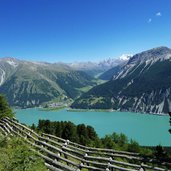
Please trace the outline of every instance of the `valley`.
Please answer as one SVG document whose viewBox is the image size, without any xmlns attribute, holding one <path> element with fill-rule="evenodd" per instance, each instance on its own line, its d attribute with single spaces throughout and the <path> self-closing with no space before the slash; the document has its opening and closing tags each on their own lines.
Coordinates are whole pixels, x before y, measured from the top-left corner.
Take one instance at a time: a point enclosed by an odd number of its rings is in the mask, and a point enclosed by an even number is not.
<svg viewBox="0 0 171 171">
<path fill-rule="evenodd" d="M 36 107 L 40 106 L 44 106 L 47 104 L 62 103 L 67 106 L 82 94 L 86 92 L 95 86 L 105 82 L 105 80 L 102 80 L 96 77 L 96 75 L 116 65 L 123 60 L 112 60 L 104 61 L 100 63 L 89 63 L 91 62 L 83 63 L 58 63 L 36 62 L 20 60 L 15 58 L 6 57 L 0 59 L 0 93 L 5 95 L 9 102 L 11 106 L 22 108 Z"/>
<path fill-rule="evenodd" d="M 158 47 L 133 55 L 122 55 L 120 58 L 104 60 L 98 63 L 89 62 L 73 63 L 57 63 L 37 62 L 25 61 L 12 58 L 4 58 L 0 59 L 0 93 L 5 95 L 11 106 L 22 108 L 39 107 L 48 107 L 52 108 L 70 107 L 73 109 L 84 109 L 107 110 L 111 110 L 137 112 L 160 114 L 167 114 L 170 109 L 171 103 L 171 97 L 170 93 L 171 87 L 171 49 L 164 47 Z"/>
</svg>

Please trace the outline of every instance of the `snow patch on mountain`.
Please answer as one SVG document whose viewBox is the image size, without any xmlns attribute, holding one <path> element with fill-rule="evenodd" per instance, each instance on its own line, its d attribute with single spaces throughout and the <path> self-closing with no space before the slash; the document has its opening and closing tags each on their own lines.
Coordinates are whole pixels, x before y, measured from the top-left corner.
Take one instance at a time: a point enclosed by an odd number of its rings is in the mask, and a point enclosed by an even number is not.
<svg viewBox="0 0 171 171">
<path fill-rule="evenodd" d="M 139 66 L 144 64 L 145 65 L 141 70 L 139 73 L 139 75 L 143 73 L 144 71 L 149 69 L 151 66 L 157 62 L 160 62 L 171 59 L 171 50 L 165 47 L 158 47 L 160 48 L 155 48 L 151 50 L 145 51 L 141 53 L 135 55 L 131 57 L 130 58 L 127 63 L 123 66 L 122 70 L 116 75 L 113 76 L 113 80 L 120 79 L 124 78 L 134 72 Z M 126 56 L 123 55 L 119 58 L 126 59 Z"/>
<path fill-rule="evenodd" d="M 121 64 L 125 64 L 132 56 L 131 54 L 124 54 L 119 57 L 112 58 L 110 57 L 104 60 L 102 60 L 99 62 L 89 62 L 91 61 L 85 62 L 77 62 L 69 63 L 68 66 L 70 66 L 70 67 L 78 70 L 82 70 L 84 71 L 89 69 L 93 69 L 98 70 L 96 69 L 103 71 L 103 72 L 108 70 L 116 66 Z"/>
<path fill-rule="evenodd" d="M 5 79 L 5 71 L 4 70 L 0 68 L 0 75 L 1 73 L 0 78 L 0 87 L 2 85 Z"/>
<path fill-rule="evenodd" d="M 125 61 L 127 61 L 134 55 L 130 54 L 124 54 L 120 56 L 119 59 Z"/>
<path fill-rule="evenodd" d="M 18 65 L 15 61 L 11 60 L 10 60 L 5 61 L 10 65 L 14 67 L 15 69 Z"/>
</svg>

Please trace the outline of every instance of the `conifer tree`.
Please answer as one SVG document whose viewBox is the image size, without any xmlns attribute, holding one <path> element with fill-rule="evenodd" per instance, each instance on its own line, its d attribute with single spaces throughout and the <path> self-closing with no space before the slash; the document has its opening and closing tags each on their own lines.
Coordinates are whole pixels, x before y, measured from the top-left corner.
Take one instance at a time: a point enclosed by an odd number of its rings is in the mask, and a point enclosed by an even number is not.
<svg viewBox="0 0 171 171">
<path fill-rule="evenodd" d="M 10 117 L 10 118 L 14 117 L 14 112 L 13 114 L 12 110 L 9 105 L 6 99 L 3 95 L 0 95 L 0 119 L 1 119 L 5 117 Z"/>
</svg>

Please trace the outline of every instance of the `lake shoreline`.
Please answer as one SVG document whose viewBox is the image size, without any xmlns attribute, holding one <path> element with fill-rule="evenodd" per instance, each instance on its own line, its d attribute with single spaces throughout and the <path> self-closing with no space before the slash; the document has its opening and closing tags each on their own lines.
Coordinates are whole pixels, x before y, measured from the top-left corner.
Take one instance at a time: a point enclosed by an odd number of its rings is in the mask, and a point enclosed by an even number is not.
<svg viewBox="0 0 171 171">
<path fill-rule="evenodd" d="M 137 111 L 132 111 L 120 110 L 106 109 L 80 109 L 68 108 L 67 111 L 70 112 L 126 112 L 131 113 L 144 114 L 149 115 L 164 116 L 169 116 L 169 114 L 163 113 L 148 113 Z"/>
<path fill-rule="evenodd" d="M 12 106 L 13 110 L 20 109 L 22 110 L 33 109 L 35 108 L 43 111 L 59 111 L 65 109 L 68 111 L 66 112 L 125 112 L 139 114 L 149 115 L 162 116 L 169 116 L 169 114 L 163 113 L 149 113 L 137 111 L 132 111 L 122 110 L 106 109 L 79 109 L 67 107 L 66 106 L 55 108 L 45 108 L 41 106 L 37 107 L 33 107 L 25 108 L 13 107 Z"/>
</svg>

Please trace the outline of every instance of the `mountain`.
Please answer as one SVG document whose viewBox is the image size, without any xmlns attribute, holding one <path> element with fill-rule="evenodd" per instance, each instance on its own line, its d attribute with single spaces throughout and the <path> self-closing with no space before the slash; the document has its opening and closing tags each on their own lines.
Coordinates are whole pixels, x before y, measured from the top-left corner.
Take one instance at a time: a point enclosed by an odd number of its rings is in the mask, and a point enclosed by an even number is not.
<svg viewBox="0 0 171 171">
<path fill-rule="evenodd" d="M 102 80 L 111 80 L 113 76 L 118 74 L 121 70 L 122 69 L 122 65 L 118 65 L 108 70 L 101 74 L 98 78 Z"/>
<path fill-rule="evenodd" d="M 115 65 L 113 65 L 113 67 L 101 74 L 98 78 L 104 80 L 108 80 L 112 79 L 113 76 L 118 74 L 118 72 L 120 72 L 122 68 L 128 61 L 132 56 L 133 55 L 129 55 L 123 54 L 121 57 L 115 60 Z"/>
<path fill-rule="evenodd" d="M 89 75 L 93 77 L 94 77 L 99 74 L 104 72 L 109 68 L 105 68 L 100 66 L 99 65 L 98 63 L 87 61 L 89 62 L 79 62 L 69 63 L 68 66 L 75 70 L 83 71 Z"/>
<path fill-rule="evenodd" d="M 123 66 L 119 73 L 115 74 L 111 80 L 101 85 L 96 86 L 76 100 L 72 105 L 73 108 L 77 108 L 112 109 L 126 111 L 131 111 L 153 113 L 167 113 L 171 108 L 171 49 L 164 47 L 158 47 L 135 55 Z"/>
<path fill-rule="evenodd" d="M 80 70 L 83 71 L 92 76 L 97 76 L 101 74 L 103 75 L 103 73 L 116 66 L 124 64 L 129 59 L 131 55 L 127 55 L 123 54 L 121 57 L 117 58 L 110 58 L 103 60 L 99 62 L 76 62 L 68 64 L 68 66 L 76 70 Z M 103 76 L 99 76 L 100 79 L 103 79 Z M 106 80 L 105 78 L 104 80 Z"/>
<path fill-rule="evenodd" d="M 38 106 L 43 103 L 60 97 L 67 98 L 65 99 L 71 98 L 73 99 L 79 96 L 82 92 L 80 89 L 87 86 L 92 86 L 96 85 L 92 77 L 88 75 L 82 71 L 76 71 L 67 65 L 66 64 L 58 63 L 53 64 L 49 63 L 41 62 L 34 62 L 24 61 L 13 58 L 0 58 L 0 93 L 5 94 L 11 106 L 15 106 L 24 107 L 29 107 Z"/>
</svg>

